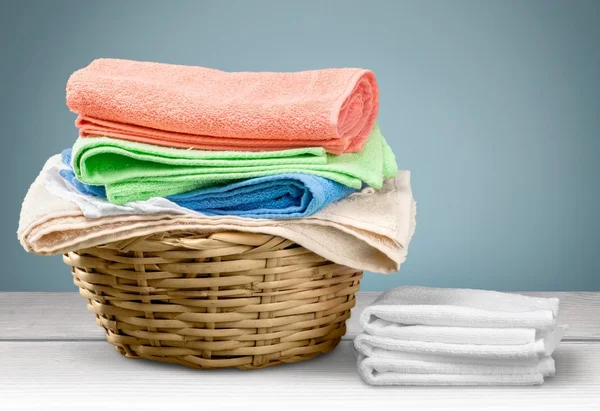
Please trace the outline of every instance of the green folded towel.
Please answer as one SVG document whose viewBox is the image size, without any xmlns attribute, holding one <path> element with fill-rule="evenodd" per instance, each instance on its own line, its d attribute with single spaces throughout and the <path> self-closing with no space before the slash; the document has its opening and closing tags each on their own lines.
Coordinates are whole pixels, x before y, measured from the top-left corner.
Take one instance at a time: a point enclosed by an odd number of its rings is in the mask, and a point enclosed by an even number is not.
<svg viewBox="0 0 600 411">
<path fill-rule="evenodd" d="M 162 197 L 211 186 L 228 184 L 237 180 L 284 173 L 300 173 L 311 174 L 327 178 L 353 188 L 360 189 L 363 182 L 377 189 L 381 188 L 384 178 L 394 177 L 398 170 L 393 153 L 376 124 L 361 152 L 338 155 L 327 154 L 323 148 L 315 147 L 277 151 L 244 152 L 240 151 L 210 151 L 175 149 L 103 137 L 78 139 L 73 147 L 72 166 L 78 178 L 86 184 L 105 186 L 109 201 L 116 204 L 145 200 L 152 197 Z"/>
</svg>

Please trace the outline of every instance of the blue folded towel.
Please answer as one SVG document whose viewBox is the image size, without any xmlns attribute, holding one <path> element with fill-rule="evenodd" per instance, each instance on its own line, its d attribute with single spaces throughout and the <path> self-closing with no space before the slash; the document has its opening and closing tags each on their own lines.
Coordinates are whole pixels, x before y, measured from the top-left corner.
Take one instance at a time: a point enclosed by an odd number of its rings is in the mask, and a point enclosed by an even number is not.
<svg viewBox="0 0 600 411">
<path fill-rule="evenodd" d="M 266 176 L 243 180 L 223 186 L 214 186 L 165 197 L 171 201 L 183 207 L 209 215 L 228 215 L 252 218 L 297 218 L 310 216 L 329 204 L 346 197 L 357 190 L 328 179 L 314 175 L 294 173 Z M 78 180 L 71 167 L 71 149 L 65 149 L 62 154 L 62 161 L 70 168 L 61 170 L 60 175 L 78 191 L 86 195 L 95 196 L 106 199 L 106 192 L 103 186 L 88 185 Z"/>
</svg>

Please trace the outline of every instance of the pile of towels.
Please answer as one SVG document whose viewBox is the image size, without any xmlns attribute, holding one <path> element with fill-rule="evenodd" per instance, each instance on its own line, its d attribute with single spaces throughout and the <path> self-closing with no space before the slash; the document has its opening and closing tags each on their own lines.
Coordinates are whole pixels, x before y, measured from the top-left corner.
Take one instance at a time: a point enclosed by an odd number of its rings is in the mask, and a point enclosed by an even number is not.
<svg viewBox="0 0 600 411">
<path fill-rule="evenodd" d="M 553 376 L 556 370 L 552 355 L 567 329 L 567 325 L 557 325 L 559 300 L 555 298 L 546 299 L 482 290 L 460 289 L 445 289 L 408 286 L 387 290 L 361 314 L 360 322 L 364 330 L 355 340 L 355 347 L 358 353 L 358 370 L 365 382 L 374 385 L 536 385 L 544 383 L 544 377 Z"/>
<path fill-rule="evenodd" d="M 415 205 L 410 188 L 410 172 L 398 170 L 394 155 L 376 123 L 380 96 L 373 72 L 362 69 L 330 69 L 291 73 L 229 73 L 206 68 L 101 58 L 71 75 L 67 85 L 67 106 L 78 115 L 79 136 L 72 147 L 49 159 L 24 200 L 18 234 L 25 249 L 40 254 L 53 254 L 161 231 L 185 230 L 204 233 L 226 230 L 250 231 L 283 236 L 335 262 L 357 268 L 386 273 L 399 270 L 414 230 Z"/>
</svg>

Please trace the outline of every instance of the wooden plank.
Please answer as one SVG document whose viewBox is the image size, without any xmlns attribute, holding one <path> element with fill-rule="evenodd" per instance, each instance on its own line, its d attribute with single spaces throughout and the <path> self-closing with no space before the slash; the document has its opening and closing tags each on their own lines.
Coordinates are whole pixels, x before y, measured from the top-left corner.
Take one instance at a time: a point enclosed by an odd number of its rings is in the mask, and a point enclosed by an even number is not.
<svg viewBox="0 0 600 411">
<path fill-rule="evenodd" d="M 177 366 L 121 357 L 108 343 L 94 341 L 14 342 L 0 341 L 0 409 L 103 409 L 209 409 L 336 409 L 455 409 L 460 410 L 503 409 L 583 410 L 596 408 L 600 399 L 600 343 L 563 343 L 555 353 L 558 373 L 541 387 L 369 387 L 357 376 L 355 358 L 350 341 L 343 341 L 333 353 L 302 363 L 248 372 L 237 370 L 199 371 Z"/>
<path fill-rule="evenodd" d="M 0 340 L 104 340 L 103 329 L 96 325 L 92 314 L 87 312 L 84 298 L 75 293 L 12 293 L 2 292 L 0 296 Z M 561 309 L 558 322 L 569 324 L 570 328 L 565 338 L 567 340 L 600 340 L 600 292 L 560 292 L 556 293 L 522 293 L 524 294 L 545 297 L 557 297 L 561 299 Z M 353 339 L 361 330 L 358 321 L 359 313 L 380 294 L 360 291 L 357 295 L 357 304 L 348 323 L 348 332 L 344 339 Z"/>
<path fill-rule="evenodd" d="M 86 311 L 86 300 L 77 293 L 70 292 L 56 293 L 18 293 L 2 292 L 0 296 L 0 340 L 104 340 L 104 330 L 96 325 L 94 315 Z"/>
</svg>

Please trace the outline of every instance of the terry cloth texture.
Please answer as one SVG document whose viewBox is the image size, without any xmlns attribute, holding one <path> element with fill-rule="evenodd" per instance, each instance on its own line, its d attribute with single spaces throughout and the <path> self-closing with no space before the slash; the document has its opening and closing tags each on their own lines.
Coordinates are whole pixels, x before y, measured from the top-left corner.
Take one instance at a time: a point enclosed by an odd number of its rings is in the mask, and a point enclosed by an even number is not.
<svg viewBox="0 0 600 411">
<path fill-rule="evenodd" d="M 559 304 L 558 298 L 541 298 L 484 290 L 440 288 L 413 286 L 404 286 L 387 290 L 361 313 L 360 322 L 366 324 L 378 319 L 404 325 L 421 325 L 492 328 L 533 328 L 539 330 L 549 330 L 555 327 Z"/>
<path fill-rule="evenodd" d="M 333 203 L 309 217 L 297 219 L 254 219 L 231 216 L 212 216 L 190 215 L 193 211 L 189 210 L 164 212 L 137 214 L 135 209 L 100 218 L 86 218 L 83 211 L 75 202 L 56 196 L 45 188 L 47 170 L 62 164 L 58 155 L 49 159 L 44 168 L 29 190 L 22 205 L 18 236 L 23 246 L 27 251 L 42 255 L 53 255 L 135 237 L 157 233 L 182 231 L 197 233 L 207 233 L 233 230 L 281 236 L 297 243 L 331 261 L 354 268 L 384 273 L 396 272 L 405 260 L 408 246 L 414 233 L 416 208 L 410 186 L 410 172 L 402 171 L 395 178 L 386 179 L 381 190 L 365 190 Z M 95 197 L 80 195 L 89 199 Z"/>
<path fill-rule="evenodd" d="M 217 185 L 225 185 L 244 179 L 280 174 L 309 174 L 326 178 L 355 189 L 361 189 L 363 182 L 377 189 L 381 188 L 385 178 L 394 177 L 398 170 L 393 153 L 376 125 L 362 152 L 344 154 L 339 156 L 327 154 L 320 148 L 293 149 L 276 152 L 253 152 L 182 150 L 107 138 L 79 138 L 73 147 L 72 165 L 78 179 L 87 184 L 105 186 L 108 200 L 116 204 L 145 200 L 152 197 L 163 197 Z"/>
<path fill-rule="evenodd" d="M 553 298 L 538 298 L 486 290 L 433 288 L 414 286 L 403 286 L 386 291 L 364 310 L 359 319 L 364 331 L 355 338 L 354 345 L 358 355 L 357 369 L 365 382 L 374 385 L 536 385 L 544 383 L 544 378 L 555 374 L 554 361 L 551 356 L 568 328 L 568 325 L 556 325 L 560 300 Z"/>
<path fill-rule="evenodd" d="M 356 68 L 328 69 L 290 73 L 254 72 L 229 73 L 208 68 L 114 59 L 99 59 L 72 74 L 67 85 L 67 106 L 80 117 L 76 121 L 81 136 L 105 136 L 172 147 L 223 150 L 262 151 L 311 146 L 322 147 L 332 153 L 357 152 L 361 150 L 376 120 L 378 111 L 378 87 L 372 71 Z"/>
<path fill-rule="evenodd" d="M 432 355 L 469 358 L 473 359 L 516 360 L 535 361 L 542 357 L 552 355 L 568 327 L 562 325 L 557 327 L 545 337 L 528 344 L 516 345 L 493 345 L 461 344 L 399 340 L 391 338 L 373 336 L 366 333 L 359 334 L 354 341 L 355 347 L 359 353 L 369 357 L 375 357 L 381 355 L 392 355 L 396 352 L 403 352 L 424 355 Z"/>
<path fill-rule="evenodd" d="M 171 201 L 177 205 L 207 215 L 230 215 L 251 218 L 299 218 L 309 216 L 331 203 L 346 197 L 357 190 L 321 177 L 303 174 L 280 174 L 244 180 L 227 185 L 204 188 L 167 197 Z M 60 176 L 82 194 L 106 199 L 104 187 L 85 184 L 78 180 L 70 166 L 70 149 L 64 150 L 61 158 L 66 167 L 59 170 Z M 110 214 L 113 204 L 97 200 L 98 210 L 108 210 L 100 215 Z M 61 182 L 46 179 L 46 188 L 54 186 L 57 190 L 61 190 Z M 49 177 L 57 177 L 55 173 L 49 173 Z M 68 197 L 70 192 L 66 191 L 63 195 Z"/>
</svg>

